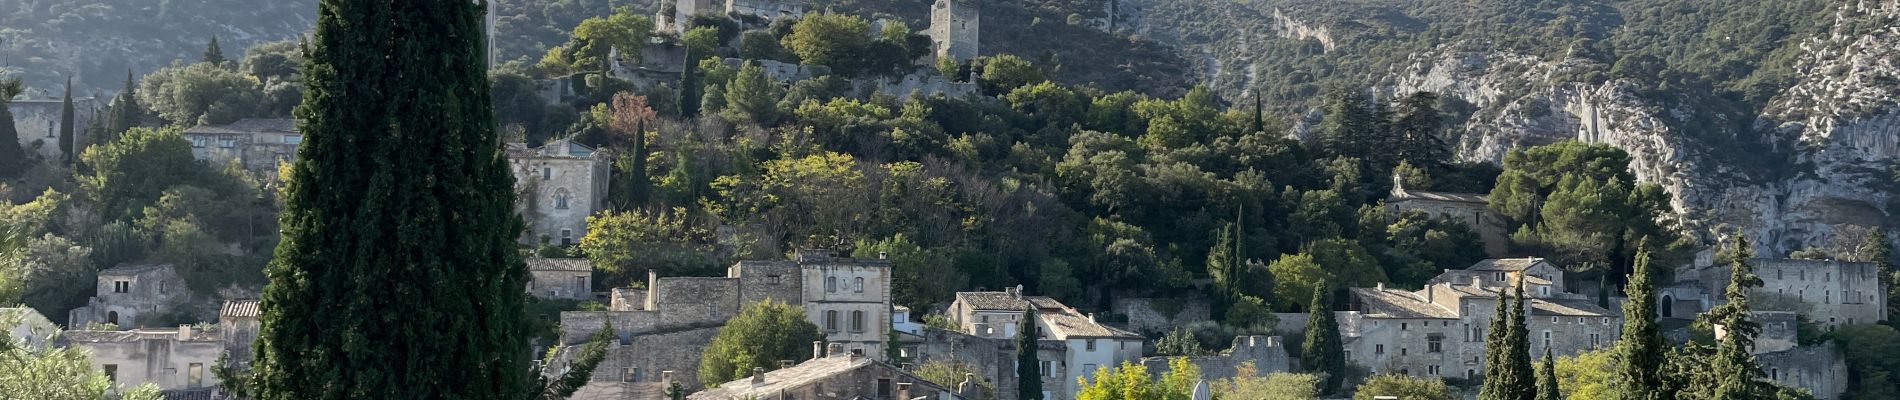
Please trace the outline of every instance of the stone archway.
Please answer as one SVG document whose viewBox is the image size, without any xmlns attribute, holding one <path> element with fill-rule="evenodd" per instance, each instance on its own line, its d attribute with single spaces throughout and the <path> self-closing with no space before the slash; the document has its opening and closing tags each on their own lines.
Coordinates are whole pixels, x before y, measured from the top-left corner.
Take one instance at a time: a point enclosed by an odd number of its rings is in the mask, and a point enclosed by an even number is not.
<svg viewBox="0 0 1900 400">
<path fill-rule="evenodd" d="M 115 311 L 109 311 L 107 317 L 107 321 L 105 322 L 112 324 L 117 325 L 119 321 L 119 314 Z"/>
<path fill-rule="evenodd" d="M 1671 294 L 1664 294 L 1661 299 L 1659 314 L 1661 317 L 1668 318 L 1673 318 L 1673 306 L 1674 300 Z"/>
</svg>

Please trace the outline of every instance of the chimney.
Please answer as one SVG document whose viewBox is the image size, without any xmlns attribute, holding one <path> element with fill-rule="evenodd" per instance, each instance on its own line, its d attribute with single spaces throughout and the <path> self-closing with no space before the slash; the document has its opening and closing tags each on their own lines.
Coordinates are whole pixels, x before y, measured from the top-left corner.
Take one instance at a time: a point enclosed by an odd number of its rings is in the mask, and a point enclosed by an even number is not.
<svg viewBox="0 0 1900 400">
<path fill-rule="evenodd" d="M 1094 313 L 1090 313 L 1087 315 L 1090 322 L 1091 323 L 1097 323 L 1096 314 Z"/>
<path fill-rule="evenodd" d="M 824 358 L 826 354 L 825 353 L 825 346 L 823 341 L 814 341 L 812 345 L 813 350 L 812 353 L 812 358 L 815 359 Z"/>
<path fill-rule="evenodd" d="M 844 349 L 844 345 L 840 343 L 832 343 L 827 345 L 827 357 L 836 357 L 844 355 L 845 351 Z"/>
<path fill-rule="evenodd" d="M 1382 282 L 1380 282 L 1376 284 L 1376 290 L 1380 292 L 1384 292 L 1385 290 L 1385 284 Z"/>
<path fill-rule="evenodd" d="M 888 252 L 880 251 L 878 254 L 878 259 L 883 260 L 888 259 Z"/>
<path fill-rule="evenodd" d="M 661 383 L 663 387 L 670 387 L 673 381 L 674 375 L 674 371 L 667 370 L 661 372 Z"/>
<path fill-rule="evenodd" d="M 648 272 L 646 292 L 647 296 L 645 300 L 645 310 L 658 310 L 657 304 L 659 300 L 659 291 L 657 285 L 658 274 L 656 270 L 649 269 Z"/>
<path fill-rule="evenodd" d="M 789 368 L 795 365 L 794 361 L 790 360 L 779 360 L 778 364 L 780 369 L 784 369 Z"/>
<path fill-rule="evenodd" d="M 193 334 L 193 330 L 191 325 L 179 325 L 177 332 L 177 339 L 180 341 L 187 341 L 191 340 Z"/>
<path fill-rule="evenodd" d="M 760 367 L 754 367 L 752 376 L 751 380 L 752 384 L 757 385 L 761 385 L 765 383 L 764 375 L 764 368 Z"/>
<path fill-rule="evenodd" d="M 1427 285 L 1424 289 L 1426 293 L 1427 301 L 1429 303 L 1435 303 L 1435 285 Z"/>
<path fill-rule="evenodd" d="M 896 390 L 897 400 L 911 400 L 910 393 L 912 384 L 907 382 L 901 382 L 896 384 Z"/>
<path fill-rule="evenodd" d="M 1471 288 L 1475 290 L 1482 288 L 1482 275 L 1473 275 L 1470 282 Z"/>
</svg>

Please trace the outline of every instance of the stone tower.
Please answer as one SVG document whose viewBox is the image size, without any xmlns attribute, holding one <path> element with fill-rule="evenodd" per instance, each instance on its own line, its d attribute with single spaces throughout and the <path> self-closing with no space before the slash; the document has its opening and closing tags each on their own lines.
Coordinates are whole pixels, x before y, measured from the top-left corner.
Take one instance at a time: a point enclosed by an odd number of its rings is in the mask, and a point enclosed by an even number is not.
<svg viewBox="0 0 1900 400">
<path fill-rule="evenodd" d="M 973 60 L 979 53 L 980 0 L 936 0 L 932 7 L 929 34 L 932 39 L 937 57 L 948 57 L 961 61 Z"/>
</svg>

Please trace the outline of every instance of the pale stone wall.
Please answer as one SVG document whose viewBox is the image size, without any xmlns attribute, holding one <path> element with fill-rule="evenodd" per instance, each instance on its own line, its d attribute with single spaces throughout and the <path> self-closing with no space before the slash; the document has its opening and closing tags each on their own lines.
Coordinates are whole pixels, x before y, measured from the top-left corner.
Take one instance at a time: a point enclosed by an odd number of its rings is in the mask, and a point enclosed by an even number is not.
<svg viewBox="0 0 1900 400">
<path fill-rule="evenodd" d="M 100 273 L 97 280 L 95 296 L 89 299 L 88 305 L 69 311 L 69 327 L 83 328 L 89 323 L 114 323 L 127 328 L 144 326 L 147 318 L 170 311 L 171 307 L 190 296 L 184 282 L 168 264 L 130 270 L 120 269 L 109 269 Z M 126 291 L 120 292 L 119 287 L 124 287 Z"/>
<path fill-rule="evenodd" d="M 1179 299 L 1117 298 L 1112 301 L 1111 308 L 1112 312 L 1127 317 L 1129 330 L 1146 334 L 1159 333 L 1196 322 L 1211 320 L 1210 306 L 1204 298 L 1197 298 Z M 1172 303 L 1173 310 L 1164 310 L 1163 303 Z"/>
<path fill-rule="evenodd" d="M 38 154 L 43 160 L 60 160 L 64 153 L 58 146 L 58 133 L 63 105 L 63 101 L 59 99 L 49 100 L 12 100 L 8 106 L 13 118 L 20 145 L 27 151 Z M 102 105 L 92 98 L 74 98 L 74 133 L 76 146 L 83 149 L 89 142 L 86 134 L 93 123 Z"/>
<path fill-rule="evenodd" d="M 948 57 L 961 61 L 974 60 L 979 54 L 980 7 L 975 0 L 936 0 L 931 9 L 931 24 L 928 31 L 933 41 L 937 57 Z"/>
<path fill-rule="evenodd" d="M 935 361 L 959 362 L 972 367 L 980 377 L 994 384 L 997 393 L 1016 393 L 1018 385 L 1015 369 L 1017 353 L 1013 340 L 985 338 L 957 332 L 927 327 L 922 330 L 922 342 L 918 345 L 917 358 L 913 361 L 919 365 Z M 1045 376 L 1045 388 L 1054 388 L 1056 383 L 1066 381 L 1063 376 Z M 1039 352 L 1039 359 L 1047 363 L 1061 364 L 1061 357 Z"/>
<path fill-rule="evenodd" d="M 1486 204 L 1422 199 L 1404 199 L 1388 202 L 1388 208 L 1396 213 L 1411 211 L 1419 211 L 1432 216 L 1456 221 L 1464 224 L 1479 234 L 1487 253 L 1492 256 L 1504 256 L 1508 251 L 1510 228 L 1502 226 L 1502 222 L 1490 215 Z"/>
<path fill-rule="evenodd" d="M 1763 372 L 1771 380 L 1784 385 L 1806 389 L 1818 399 L 1827 400 L 1838 399 L 1847 390 L 1850 376 L 1844 357 L 1833 343 L 1800 347 L 1782 351 L 1757 355 L 1756 358 Z"/>
<path fill-rule="evenodd" d="M 1234 338 L 1232 346 L 1218 355 L 1188 357 L 1188 361 L 1199 368 L 1204 378 L 1211 381 L 1236 377 L 1239 366 L 1250 363 L 1254 366 L 1256 373 L 1261 376 L 1272 373 L 1290 371 L 1291 365 L 1289 356 L 1280 336 L 1241 336 Z M 1170 369 L 1169 363 L 1174 357 L 1147 357 L 1140 360 L 1140 364 L 1144 365 L 1150 374 L 1158 378 L 1166 374 Z"/>
<path fill-rule="evenodd" d="M 71 346 L 84 348 L 90 351 L 90 361 L 95 370 L 112 371 L 115 381 L 129 387 L 151 382 L 163 390 L 215 387 L 220 381 L 212 371 L 225 347 L 217 335 L 195 334 L 189 339 L 181 340 L 176 332 L 156 331 L 155 334 L 137 334 L 138 340 L 101 342 L 72 342 Z"/>
<path fill-rule="evenodd" d="M 1814 322 L 1830 327 L 1846 324 L 1864 324 L 1877 322 L 1885 317 L 1886 309 L 1885 287 L 1878 279 L 1878 268 L 1876 264 L 1823 260 L 1755 259 L 1750 261 L 1764 285 L 1752 291 L 1758 296 L 1791 299 L 1802 303 L 1800 310 Z M 1711 307 L 1724 302 L 1720 294 L 1725 292 L 1730 272 L 1726 265 L 1703 265 L 1678 269 L 1678 281 L 1693 281 L 1700 285 L 1708 296 L 1703 302 Z"/>
<path fill-rule="evenodd" d="M 836 263 L 828 259 L 810 259 L 802 265 L 803 293 L 802 300 L 808 319 L 825 331 L 829 342 L 844 344 L 846 351 L 854 351 L 863 354 L 882 354 L 890 329 L 890 268 L 888 263 L 880 262 L 866 264 L 855 262 Z"/>
<path fill-rule="evenodd" d="M 517 210 L 527 224 L 527 229 L 523 231 L 522 244 L 539 245 L 543 236 L 554 245 L 577 244 L 586 232 L 586 219 L 596 211 L 604 209 L 608 183 L 609 167 L 605 157 L 597 153 L 590 157 L 573 157 L 530 155 L 512 151 L 509 158 L 516 181 L 517 191 Z"/>
</svg>

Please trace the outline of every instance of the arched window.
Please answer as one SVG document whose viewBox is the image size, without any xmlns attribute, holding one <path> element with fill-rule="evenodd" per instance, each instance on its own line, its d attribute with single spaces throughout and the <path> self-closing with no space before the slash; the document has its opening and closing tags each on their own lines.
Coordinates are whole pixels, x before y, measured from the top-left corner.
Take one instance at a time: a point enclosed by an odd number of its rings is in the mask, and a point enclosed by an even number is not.
<svg viewBox="0 0 1900 400">
<path fill-rule="evenodd" d="M 567 190 L 563 188 L 556 190 L 554 195 L 555 209 L 568 209 L 571 196 Z"/>
<path fill-rule="evenodd" d="M 1659 313 L 1663 318 L 1673 318 L 1673 298 L 1669 295 L 1663 295 Z"/>
<path fill-rule="evenodd" d="M 117 311 L 109 311 L 107 318 L 107 323 L 117 325 L 119 320 Z"/>
</svg>

